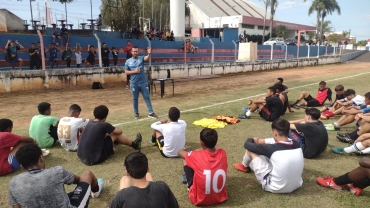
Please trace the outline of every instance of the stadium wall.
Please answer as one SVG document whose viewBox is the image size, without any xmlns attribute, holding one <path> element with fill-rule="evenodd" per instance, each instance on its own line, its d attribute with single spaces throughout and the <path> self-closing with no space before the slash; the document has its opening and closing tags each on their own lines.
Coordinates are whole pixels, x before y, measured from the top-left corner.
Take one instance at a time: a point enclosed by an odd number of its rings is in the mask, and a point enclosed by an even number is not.
<svg viewBox="0 0 370 208">
<path fill-rule="evenodd" d="M 58 89 L 90 88 L 93 82 L 99 82 L 103 84 L 108 83 L 119 83 L 126 82 L 126 76 L 124 73 L 124 68 L 107 68 L 69 69 L 49 70 L 43 71 L 39 70 L 15 71 L 4 71 L 0 72 L 0 92 L 11 92 L 37 90 Z M 166 77 L 168 68 L 171 72 L 171 77 L 174 78 L 193 76 L 216 74 L 224 74 L 266 70 L 280 69 L 323 64 L 341 63 L 341 56 L 327 56 L 325 57 L 306 59 L 298 59 L 274 61 L 241 62 L 229 63 L 217 63 L 191 64 L 185 65 L 181 64 L 175 65 L 169 65 L 153 66 L 153 78 Z M 150 70 L 149 66 L 145 66 L 145 70 Z"/>
</svg>

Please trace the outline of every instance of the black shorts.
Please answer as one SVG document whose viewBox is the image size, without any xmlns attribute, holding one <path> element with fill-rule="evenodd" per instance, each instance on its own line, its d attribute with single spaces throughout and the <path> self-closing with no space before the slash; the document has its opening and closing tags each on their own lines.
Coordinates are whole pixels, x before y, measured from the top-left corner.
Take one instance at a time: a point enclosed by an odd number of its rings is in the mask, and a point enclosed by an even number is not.
<svg viewBox="0 0 370 208">
<path fill-rule="evenodd" d="M 269 109 L 268 110 L 265 106 L 261 109 L 260 110 L 259 114 L 261 118 L 265 119 L 267 121 L 273 121 L 277 119 L 274 119 L 271 115 L 271 113 Z"/>
<path fill-rule="evenodd" d="M 84 182 L 79 182 L 76 186 L 76 188 L 71 192 L 67 194 L 69 198 L 70 202 L 71 205 L 77 207 L 82 207 L 87 208 L 89 203 L 89 198 L 91 190 L 91 186 L 88 183 Z"/>
<path fill-rule="evenodd" d="M 113 144 L 112 140 L 110 136 L 108 136 L 104 138 L 104 142 L 103 147 L 101 151 L 100 156 L 97 163 L 100 163 L 105 161 L 110 155 L 114 154 Z"/>
<path fill-rule="evenodd" d="M 164 142 L 164 138 L 165 137 L 161 136 L 159 137 L 158 137 L 156 141 L 157 145 L 158 148 L 162 156 L 166 158 L 170 158 L 164 154 L 163 151 Z"/>
<path fill-rule="evenodd" d="M 191 187 L 193 183 L 194 171 L 193 169 L 186 165 L 184 167 L 184 171 L 185 173 L 188 186 L 189 189 Z"/>
<path fill-rule="evenodd" d="M 310 95 L 306 98 L 303 99 L 306 101 L 307 105 L 307 107 L 314 107 L 321 106 L 321 104 L 315 99 Z"/>
</svg>

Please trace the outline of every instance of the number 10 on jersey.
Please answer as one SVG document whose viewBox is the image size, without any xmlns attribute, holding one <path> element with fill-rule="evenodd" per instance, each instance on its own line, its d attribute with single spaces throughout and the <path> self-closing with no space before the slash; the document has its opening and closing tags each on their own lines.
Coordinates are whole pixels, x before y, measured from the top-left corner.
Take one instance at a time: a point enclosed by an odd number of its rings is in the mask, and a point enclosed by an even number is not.
<svg viewBox="0 0 370 208">
<path fill-rule="evenodd" d="M 210 195 L 211 187 L 215 193 L 220 193 L 224 187 L 226 182 L 226 174 L 224 170 L 222 169 L 218 169 L 216 172 L 212 173 L 211 170 L 204 170 L 203 175 L 207 176 L 206 177 L 205 186 L 205 193 Z M 220 184 L 218 184 L 219 179 L 217 178 L 222 177 L 222 185 Z M 218 189 L 219 185 L 221 185 L 220 189 L 219 187 Z"/>
</svg>

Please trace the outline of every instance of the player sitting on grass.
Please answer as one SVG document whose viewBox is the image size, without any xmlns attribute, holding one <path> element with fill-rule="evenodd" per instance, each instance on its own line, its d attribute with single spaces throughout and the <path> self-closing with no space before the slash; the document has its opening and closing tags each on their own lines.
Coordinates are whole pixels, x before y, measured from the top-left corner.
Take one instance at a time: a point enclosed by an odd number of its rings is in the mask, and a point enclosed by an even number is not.
<svg viewBox="0 0 370 208">
<path fill-rule="evenodd" d="M 143 153 L 135 152 L 128 155 L 125 160 L 124 164 L 126 168 L 126 176 L 121 177 L 119 190 L 113 199 L 111 203 L 110 208 L 120 208 L 124 207 L 126 208 L 147 207 L 170 208 L 175 208 L 179 207 L 178 203 L 174 195 L 166 183 L 161 181 L 154 182 L 151 175 L 149 172 L 148 159 Z"/>
<path fill-rule="evenodd" d="M 304 119 L 297 120 L 293 121 L 290 121 L 290 128 L 291 130 L 289 134 L 289 138 L 294 140 L 299 143 L 302 149 L 304 157 L 310 159 L 318 157 L 326 148 L 328 144 L 328 134 L 322 122 L 318 120 L 320 116 L 319 110 L 315 108 L 305 108 L 305 114 Z"/>
<path fill-rule="evenodd" d="M 357 114 L 355 118 L 356 121 L 357 119 L 357 124 L 355 125 L 359 127 L 358 128 L 352 132 L 348 133 L 344 133 L 338 132 L 337 135 L 337 139 L 343 142 L 353 144 L 355 140 L 357 140 L 359 136 L 360 136 L 366 133 L 370 133 L 370 113 L 366 114 Z"/>
<path fill-rule="evenodd" d="M 283 85 L 281 84 L 276 84 L 272 87 L 276 88 L 276 93 L 275 95 L 279 97 L 283 104 L 282 112 L 281 115 L 284 115 L 287 109 L 288 110 L 289 108 L 289 112 L 295 112 L 293 111 L 292 111 L 290 106 L 289 103 L 287 93 L 283 90 L 285 89 Z"/>
<path fill-rule="evenodd" d="M 315 107 L 323 105 L 324 102 L 328 99 L 331 105 L 332 103 L 332 93 L 331 89 L 326 87 L 326 83 L 325 81 L 321 81 L 319 84 L 319 87 L 318 92 L 316 98 L 314 98 L 307 92 L 303 91 L 299 96 L 296 102 L 291 105 L 291 107 L 298 109 L 301 107 Z M 303 98 L 306 101 L 303 103 L 299 104 L 299 103 Z"/>
<path fill-rule="evenodd" d="M 202 205 L 202 206 L 218 204 L 227 200 L 228 196 L 226 189 L 226 180 L 228 168 L 227 157 L 226 152 L 222 149 L 216 147 L 218 136 L 217 132 L 213 129 L 205 128 L 200 133 L 200 143 L 203 150 L 188 151 L 184 149 L 178 151 L 179 156 L 184 159 L 184 172 L 182 180 L 183 183 L 187 183 L 190 202 L 195 205 Z"/>
<path fill-rule="evenodd" d="M 318 178 L 316 180 L 318 184 L 324 187 L 331 188 L 337 190 L 349 190 L 352 194 L 357 196 L 361 195 L 363 189 L 369 186 L 370 184 L 370 158 L 362 158 L 358 161 L 360 166 L 353 170 L 345 174 L 338 177 Z"/>
<path fill-rule="evenodd" d="M 185 142 L 186 138 L 185 136 L 187 123 L 183 120 L 179 120 L 180 116 L 180 112 L 178 108 L 174 107 L 171 107 L 168 114 L 169 120 L 163 120 L 156 122 L 151 125 L 151 128 L 154 129 L 151 141 L 153 144 L 157 145 L 163 157 L 178 157 L 178 150 L 185 148 Z"/>
<path fill-rule="evenodd" d="M 261 183 L 263 190 L 274 193 L 290 193 L 298 188 L 302 186 L 303 181 L 301 176 L 303 171 L 304 164 L 304 160 L 301 148 L 300 148 L 299 144 L 293 141 L 288 138 L 289 130 L 290 125 L 288 121 L 283 119 L 278 119 L 271 124 L 273 138 L 264 139 L 258 138 L 248 138 L 244 144 L 246 152 L 241 163 L 233 164 L 234 168 L 243 172 L 250 172 L 253 170 L 258 181 Z"/>
<path fill-rule="evenodd" d="M 80 135 L 81 130 L 82 132 L 82 128 L 86 126 L 88 122 L 88 120 L 82 118 L 78 118 L 81 112 L 81 108 L 78 104 L 74 104 L 70 106 L 69 111 L 69 115 L 60 119 L 58 127 L 58 135 L 59 141 L 61 145 L 65 150 L 74 152 L 77 151 Z"/>
<path fill-rule="evenodd" d="M 248 110 L 247 110 L 245 114 L 246 118 L 250 118 L 251 114 L 257 110 L 258 109 L 260 110 L 259 113 L 260 116 L 267 121 L 273 121 L 277 119 L 281 116 L 283 105 L 282 101 L 275 95 L 277 90 L 273 87 L 269 87 L 266 92 L 266 97 L 253 99 L 249 100 L 248 105 L 250 105 L 253 103 L 252 107 Z"/>
<path fill-rule="evenodd" d="M 109 110 L 106 106 L 100 105 L 95 108 L 93 113 L 95 118 L 94 120 L 89 121 L 81 135 L 80 143 L 78 149 L 77 154 L 81 161 L 85 164 L 90 166 L 104 162 L 112 153 L 114 155 L 113 142 L 115 142 L 129 146 L 135 149 L 141 149 L 141 144 L 142 138 L 140 133 L 137 134 L 137 138 L 133 142 L 123 135 L 122 134 L 122 130 L 113 126 L 109 123 L 106 122 Z"/>
<path fill-rule="evenodd" d="M 283 78 L 279 77 L 275 82 L 275 84 L 280 85 L 278 84 L 282 85 L 283 89 L 282 93 L 288 94 L 287 93 L 289 92 L 288 87 L 283 84 L 283 80 L 284 82 Z"/>
<path fill-rule="evenodd" d="M 356 92 L 352 89 L 347 89 L 345 92 L 345 97 L 344 99 L 336 100 L 336 101 L 330 109 L 324 111 L 322 111 L 328 107 L 324 107 L 320 110 L 322 113 L 320 118 L 324 120 L 329 119 L 327 118 L 333 117 L 342 113 L 343 109 L 350 106 L 359 106 L 365 104 L 365 99 L 364 97 L 360 95 L 356 95 Z"/>
<path fill-rule="evenodd" d="M 89 195 L 95 198 L 99 196 L 104 187 L 104 182 L 102 178 L 97 179 L 92 172 L 88 170 L 84 172 L 79 176 L 75 175 L 62 167 L 58 166 L 46 168 L 45 161 L 40 148 L 33 144 L 26 144 L 20 148 L 16 154 L 16 157 L 19 162 L 26 171 L 18 175 L 13 177 L 9 183 L 9 205 L 19 208 L 24 207 L 82 207 L 80 208 L 88 207 L 89 199 Z M 65 184 L 76 184 L 74 191 L 70 193 L 66 194 L 64 187 Z"/>
<path fill-rule="evenodd" d="M 355 117 L 357 114 L 366 113 L 370 113 L 370 92 L 369 92 L 365 94 L 365 104 L 358 106 L 351 106 L 344 109 L 343 110 L 342 112 L 343 116 L 337 121 L 332 124 L 329 124 L 325 125 L 326 129 L 330 131 L 340 130 L 340 127 L 351 123 L 354 121 L 355 121 Z"/>
<path fill-rule="evenodd" d="M 6 175 L 16 171 L 20 166 L 20 165 L 15 156 L 19 148 L 24 145 L 29 143 L 33 143 L 37 145 L 36 141 L 29 137 L 16 135 L 11 133 L 13 128 L 13 122 L 9 119 L 0 119 L 0 176 Z"/>
<path fill-rule="evenodd" d="M 338 100 L 341 100 L 345 98 L 344 92 L 345 94 L 344 86 L 340 84 L 335 87 L 336 97 L 337 98 L 333 101 L 331 105 L 325 105 L 322 109 L 321 107 L 320 112 L 323 112 L 327 110 L 331 110 L 333 112 L 338 109 L 336 105 Z M 334 110 L 333 108 L 334 106 Z"/>
<path fill-rule="evenodd" d="M 40 114 L 33 117 L 30 123 L 29 132 L 30 137 L 36 140 L 40 148 L 47 148 L 51 147 L 55 144 L 58 139 L 57 130 L 57 126 L 59 119 L 59 118 L 51 116 L 51 104 L 50 104 L 46 102 L 41 102 L 38 106 L 38 110 Z"/>
</svg>

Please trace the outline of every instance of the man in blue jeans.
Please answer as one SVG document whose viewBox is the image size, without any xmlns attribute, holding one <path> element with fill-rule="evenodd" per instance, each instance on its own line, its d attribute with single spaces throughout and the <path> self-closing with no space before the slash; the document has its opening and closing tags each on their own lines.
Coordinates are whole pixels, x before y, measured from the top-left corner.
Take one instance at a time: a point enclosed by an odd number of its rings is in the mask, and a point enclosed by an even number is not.
<svg viewBox="0 0 370 208">
<path fill-rule="evenodd" d="M 139 56 L 138 47 L 133 45 L 132 50 L 132 57 L 126 61 L 125 66 L 125 73 L 130 76 L 130 88 L 132 92 L 133 100 L 133 104 L 135 116 L 136 120 L 140 118 L 138 107 L 138 100 L 140 91 L 144 99 L 149 112 L 148 117 L 153 118 L 158 118 L 153 111 L 149 93 L 148 82 L 145 73 L 144 66 L 144 62 L 150 61 L 151 53 L 151 48 L 147 48 L 148 56 Z"/>
</svg>

